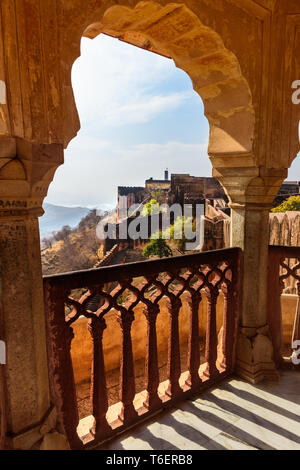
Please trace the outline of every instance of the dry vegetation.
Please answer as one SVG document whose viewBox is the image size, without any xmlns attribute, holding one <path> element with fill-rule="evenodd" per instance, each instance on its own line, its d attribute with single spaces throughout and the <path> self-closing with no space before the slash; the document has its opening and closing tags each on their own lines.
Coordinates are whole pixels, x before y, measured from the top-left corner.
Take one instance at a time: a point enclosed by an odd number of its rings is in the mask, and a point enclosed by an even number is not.
<svg viewBox="0 0 300 470">
<path fill-rule="evenodd" d="M 43 244 L 44 248 L 41 253 L 42 260 L 43 274 L 53 274 L 65 272 L 92 268 L 99 260 L 98 256 L 99 242 L 96 236 L 96 226 L 101 218 L 96 214 L 96 210 L 92 210 L 87 216 L 82 219 L 77 227 L 72 229 L 68 226 L 63 227 L 59 232 L 54 233 L 51 238 L 43 239 Z"/>
</svg>

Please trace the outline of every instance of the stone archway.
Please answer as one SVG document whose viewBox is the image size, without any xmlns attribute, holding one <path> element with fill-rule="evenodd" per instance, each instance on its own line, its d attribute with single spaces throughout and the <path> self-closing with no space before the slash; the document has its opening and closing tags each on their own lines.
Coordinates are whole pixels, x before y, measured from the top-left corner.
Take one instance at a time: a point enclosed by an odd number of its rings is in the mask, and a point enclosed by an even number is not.
<svg viewBox="0 0 300 470">
<path fill-rule="evenodd" d="M 179 3 L 167 0 L 146 1 L 132 0 L 0 0 L 0 182 L 0 229 L 2 304 L 1 313 L 5 334 L 8 338 L 6 380 L 8 411 L 8 429 L 13 438 L 12 446 L 19 448 L 25 428 L 27 437 L 35 438 L 38 425 L 48 413 L 50 404 L 43 317 L 41 308 L 43 295 L 42 289 L 37 216 L 42 212 L 41 205 L 56 168 L 63 162 L 63 150 L 80 129 L 71 83 L 72 64 L 80 54 L 80 41 L 84 34 L 91 37 L 102 32 L 173 58 L 177 66 L 186 71 L 204 102 L 206 115 L 210 123 L 210 142 L 209 151 L 215 170 L 214 174 L 225 187 L 232 202 L 232 244 L 241 248 L 244 254 L 241 290 L 243 294 L 238 353 L 238 373 L 254 382 L 273 374 L 272 347 L 267 341 L 266 307 L 267 303 L 268 226 L 270 198 L 286 175 L 286 170 L 299 151 L 298 123 L 300 118 L 300 106 L 293 105 L 291 83 L 300 78 L 300 8 L 298 0 L 286 2 L 258 0 L 183 0 Z M 27 322 L 21 336 L 19 326 Z M 260 354 L 263 349 L 268 349 L 266 356 Z"/>
</svg>

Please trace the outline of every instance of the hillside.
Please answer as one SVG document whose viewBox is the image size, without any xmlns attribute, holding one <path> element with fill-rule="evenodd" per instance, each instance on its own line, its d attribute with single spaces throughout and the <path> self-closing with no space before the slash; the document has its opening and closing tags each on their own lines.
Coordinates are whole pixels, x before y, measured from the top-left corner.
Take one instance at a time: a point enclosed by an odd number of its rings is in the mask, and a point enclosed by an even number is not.
<svg viewBox="0 0 300 470">
<path fill-rule="evenodd" d="M 48 275 L 71 271 L 88 269 L 93 268 L 101 259 L 101 264 L 106 260 L 103 257 L 103 245 L 97 237 L 96 228 L 101 219 L 104 217 L 106 221 L 114 222 L 117 212 L 103 213 L 101 217 L 95 209 L 88 211 L 88 214 L 83 217 L 75 228 L 65 225 L 58 231 L 54 232 L 48 237 L 42 238 L 42 247 L 41 254 L 43 274 Z M 113 259 L 110 259 L 109 264 L 118 264 L 142 261 L 145 259 L 142 247 L 133 249 L 128 247 L 113 254 Z M 168 245 L 169 255 L 174 256 L 182 254 L 182 250 L 176 240 L 170 240 Z M 151 253 L 151 258 L 157 258 L 158 253 Z"/>
<path fill-rule="evenodd" d="M 84 217 L 89 213 L 89 209 L 84 207 L 69 207 L 59 206 L 47 203 L 44 203 L 43 208 L 45 212 L 43 216 L 39 218 L 39 223 L 40 229 L 41 239 L 45 237 L 50 236 L 53 232 L 61 229 L 62 227 L 67 225 L 71 227 L 76 227 L 80 220 Z"/>
<path fill-rule="evenodd" d="M 53 274 L 65 272 L 92 268 L 99 260 L 97 253 L 100 245 L 99 241 L 96 236 L 96 226 L 100 219 L 95 210 L 92 210 L 82 219 L 76 228 L 72 229 L 66 226 L 49 238 L 44 240 L 45 247 L 41 252 L 43 274 Z"/>
</svg>

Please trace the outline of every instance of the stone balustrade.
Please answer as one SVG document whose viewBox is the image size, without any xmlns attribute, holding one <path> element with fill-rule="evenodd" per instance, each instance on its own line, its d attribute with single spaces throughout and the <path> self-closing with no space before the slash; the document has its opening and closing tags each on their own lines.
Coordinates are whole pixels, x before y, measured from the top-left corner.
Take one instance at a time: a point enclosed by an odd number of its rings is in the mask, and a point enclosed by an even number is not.
<svg viewBox="0 0 300 470">
<path fill-rule="evenodd" d="M 62 425 L 72 448 L 80 448 L 109 438 L 143 419 L 183 398 L 221 381 L 233 372 L 235 360 L 234 354 L 237 334 L 239 305 L 239 270 L 240 250 L 235 248 L 138 263 L 100 268 L 44 278 L 45 303 L 50 380 L 53 398 L 56 404 Z M 91 413 L 95 419 L 89 435 L 82 442 L 77 433 L 79 419 L 74 372 L 71 353 L 74 334 L 82 316 L 86 318 L 91 339 Z M 119 393 L 121 408 L 118 419 L 113 422 L 106 420 L 109 410 L 106 384 L 107 360 L 106 354 L 111 334 L 117 340 L 120 359 L 120 380 Z M 138 410 L 134 405 L 135 394 L 134 352 L 137 348 L 137 336 L 132 334 L 136 320 L 136 307 L 142 308 L 145 321 L 143 344 L 146 349 L 145 362 L 145 401 Z M 167 384 L 163 394 L 158 393 L 160 382 L 158 363 L 158 349 L 157 323 L 162 316 L 167 317 L 169 321 L 164 320 L 164 327 L 167 334 L 165 341 L 168 345 Z M 180 320 L 182 316 L 184 298 L 187 304 L 188 314 L 184 321 L 188 324 L 188 356 L 186 369 L 182 370 L 180 356 Z M 199 306 L 202 302 L 206 312 L 205 339 L 205 363 L 200 367 L 200 345 L 202 320 L 199 324 Z M 221 321 L 217 314 L 218 299 L 221 295 L 223 308 Z M 179 383 L 183 372 L 187 372 L 184 386 Z M 221 328 L 221 322 L 223 327 L 218 349 L 218 332 Z M 78 292 L 85 287 L 84 294 L 78 296 Z"/>
</svg>

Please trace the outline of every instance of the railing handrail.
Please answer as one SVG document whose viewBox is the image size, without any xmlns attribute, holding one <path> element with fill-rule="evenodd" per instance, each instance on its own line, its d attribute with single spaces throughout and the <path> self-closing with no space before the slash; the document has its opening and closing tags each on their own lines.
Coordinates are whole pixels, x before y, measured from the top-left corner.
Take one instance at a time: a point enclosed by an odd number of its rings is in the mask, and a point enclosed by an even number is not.
<svg viewBox="0 0 300 470">
<path fill-rule="evenodd" d="M 227 260 L 235 260 L 240 256 L 241 248 L 228 248 L 184 255 L 167 258 L 163 258 L 152 260 L 140 261 L 129 263 L 77 271 L 43 276 L 44 283 L 51 283 L 52 286 L 64 286 L 65 289 L 72 289 L 81 288 L 83 284 L 86 285 L 98 284 L 102 282 L 113 282 L 119 280 L 153 274 L 166 271 L 170 269 L 174 270 L 174 266 L 179 269 L 194 265 L 216 263 Z"/>
<path fill-rule="evenodd" d="M 281 256 L 281 255 L 285 256 L 289 258 L 295 258 L 300 257 L 300 247 L 294 246 L 273 245 L 269 245 L 269 250 L 275 255 Z"/>
</svg>

